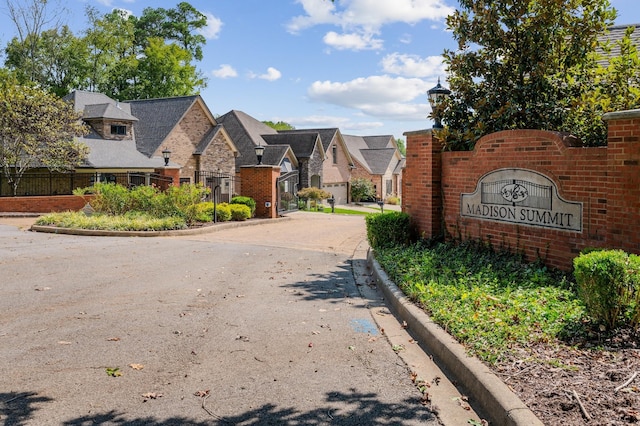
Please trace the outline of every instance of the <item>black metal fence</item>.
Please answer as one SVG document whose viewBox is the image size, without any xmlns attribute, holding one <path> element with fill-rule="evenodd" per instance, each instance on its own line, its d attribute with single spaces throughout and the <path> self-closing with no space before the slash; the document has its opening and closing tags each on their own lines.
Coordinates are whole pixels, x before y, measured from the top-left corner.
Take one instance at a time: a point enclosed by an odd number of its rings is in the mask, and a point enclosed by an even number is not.
<svg viewBox="0 0 640 426">
<path fill-rule="evenodd" d="M 294 211 L 298 209 L 298 198 L 297 193 L 299 189 L 299 172 L 297 170 L 283 174 L 279 177 L 277 181 L 278 212 Z"/>
<path fill-rule="evenodd" d="M 211 190 L 207 200 L 216 203 L 229 202 L 236 192 L 235 190 L 240 178 L 238 177 L 218 172 L 195 171 L 195 182 L 203 185 Z"/>
<path fill-rule="evenodd" d="M 20 179 L 14 193 L 14 186 L 5 175 L 0 174 L 0 197 L 21 196 L 38 196 L 71 195 L 75 189 L 91 186 L 97 182 L 117 183 L 127 187 L 133 187 L 143 185 L 154 185 L 164 189 L 172 182 L 172 178 L 154 173 L 136 172 L 110 173 L 99 172 L 93 173 L 83 173 L 79 172 L 61 173 L 37 172 L 39 173 L 25 173 Z"/>
</svg>

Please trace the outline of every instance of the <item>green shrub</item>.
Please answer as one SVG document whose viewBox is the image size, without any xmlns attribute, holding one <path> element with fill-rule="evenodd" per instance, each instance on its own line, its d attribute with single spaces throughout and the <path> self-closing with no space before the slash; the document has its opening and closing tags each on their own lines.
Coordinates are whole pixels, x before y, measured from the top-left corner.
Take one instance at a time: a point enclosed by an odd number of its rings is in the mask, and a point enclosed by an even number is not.
<svg viewBox="0 0 640 426">
<path fill-rule="evenodd" d="M 640 256 L 630 255 L 621 250 L 597 250 L 584 253 L 574 259 L 574 272 L 580 296 L 585 304 L 588 313 L 592 319 L 603 324 L 612 329 L 620 325 L 637 327 L 640 320 Z"/>
<path fill-rule="evenodd" d="M 376 249 L 393 247 L 399 245 L 409 245 L 415 240 L 413 227 L 411 223 L 410 216 L 405 213 L 396 211 L 382 214 L 371 214 L 366 216 L 367 237 L 372 248 Z"/>
<path fill-rule="evenodd" d="M 214 209 L 214 202 L 202 202 L 196 205 L 196 220 L 199 222 L 209 222 L 213 221 Z"/>
<path fill-rule="evenodd" d="M 248 206 L 250 209 L 250 216 L 248 217 L 253 217 L 255 213 L 256 208 L 256 204 L 255 200 L 250 197 L 242 196 L 235 196 L 231 199 L 230 204 L 239 204 Z"/>
<path fill-rule="evenodd" d="M 236 221 L 243 221 L 248 219 L 252 216 L 250 207 L 244 204 L 228 204 L 230 211 L 231 220 Z"/>
<path fill-rule="evenodd" d="M 226 203 L 221 203 L 216 205 L 216 212 L 217 220 L 218 222 L 222 222 L 229 221 L 231 218 L 231 214 L 230 205 Z"/>
<path fill-rule="evenodd" d="M 114 215 L 119 215 L 123 214 L 130 209 L 130 201 L 129 192 L 127 188 L 121 185 L 113 183 L 96 183 L 91 187 L 86 189 L 85 193 L 89 192 L 95 194 L 95 195 L 90 204 L 96 212 Z"/>
<path fill-rule="evenodd" d="M 319 188 L 313 187 L 308 187 L 304 188 L 297 192 L 298 197 L 303 199 L 318 200 L 327 199 L 332 197 L 331 193 L 325 190 Z"/>
<path fill-rule="evenodd" d="M 394 205 L 398 205 L 400 203 L 400 199 L 396 196 L 389 196 L 385 201 L 386 204 Z"/>
</svg>

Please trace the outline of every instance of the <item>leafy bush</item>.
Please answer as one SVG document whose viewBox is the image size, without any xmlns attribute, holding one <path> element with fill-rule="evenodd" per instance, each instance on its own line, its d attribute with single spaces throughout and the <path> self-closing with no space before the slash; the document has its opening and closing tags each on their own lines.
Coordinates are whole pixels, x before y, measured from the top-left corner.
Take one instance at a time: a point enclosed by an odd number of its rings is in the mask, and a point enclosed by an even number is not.
<svg viewBox="0 0 640 426">
<path fill-rule="evenodd" d="M 386 204 L 394 205 L 398 205 L 400 203 L 400 199 L 396 196 L 389 196 L 385 201 Z"/>
<path fill-rule="evenodd" d="M 637 327 L 640 321 L 640 256 L 630 255 L 621 250 L 596 250 L 583 253 L 574 260 L 575 276 L 578 286 L 580 296 L 585 304 L 588 314 L 596 321 L 603 323 L 611 329 L 621 325 Z"/>
<path fill-rule="evenodd" d="M 250 209 L 250 216 L 248 217 L 253 217 L 255 213 L 256 208 L 256 204 L 255 200 L 250 197 L 242 196 L 235 196 L 231 199 L 230 204 L 242 204 L 248 206 Z"/>
<path fill-rule="evenodd" d="M 129 192 L 124 186 L 113 183 L 97 183 L 90 187 L 74 191 L 74 195 L 81 195 L 89 193 L 95 194 L 95 196 L 91 201 L 91 205 L 96 212 L 114 215 L 118 215 L 123 214 L 130 209 Z"/>
<path fill-rule="evenodd" d="M 374 185 L 371 181 L 363 178 L 356 178 L 350 180 L 351 196 L 353 201 L 358 203 L 364 199 L 371 199 L 376 197 L 376 193 Z"/>
<path fill-rule="evenodd" d="M 163 205 L 168 211 L 164 214 L 171 215 L 172 209 L 185 219 L 188 223 L 192 223 L 196 221 L 197 213 L 197 205 L 206 197 L 210 190 L 200 184 L 197 185 L 189 184 L 177 186 L 170 186 L 165 193 L 167 198 L 164 201 Z"/>
<path fill-rule="evenodd" d="M 297 193 L 298 197 L 303 199 L 318 200 L 327 199 L 332 197 L 331 193 L 322 189 L 314 187 L 307 187 L 302 189 Z"/>
<path fill-rule="evenodd" d="M 231 219 L 231 214 L 230 205 L 226 203 L 221 203 L 217 205 L 216 210 L 217 221 L 219 222 L 223 222 L 228 221 Z"/>
<path fill-rule="evenodd" d="M 409 245 L 415 238 L 415 233 L 408 214 L 396 211 L 382 214 L 371 214 L 366 216 L 365 221 L 366 221 L 367 235 L 370 244 L 374 249 L 385 248 L 389 248 L 398 245 Z"/>
<path fill-rule="evenodd" d="M 236 221 L 243 221 L 251 218 L 251 211 L 249 206 L 242 204 L 228 204 L 230 211 L 231 220 Z"/>
</svg>

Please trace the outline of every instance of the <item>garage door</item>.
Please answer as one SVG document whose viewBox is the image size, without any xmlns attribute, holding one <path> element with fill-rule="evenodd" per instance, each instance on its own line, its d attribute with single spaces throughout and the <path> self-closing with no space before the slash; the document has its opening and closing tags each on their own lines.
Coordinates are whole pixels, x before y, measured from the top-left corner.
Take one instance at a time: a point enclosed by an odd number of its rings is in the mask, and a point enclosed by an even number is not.
<svg viewBox="0 0 640 426">
<path fill-rule="evenodd" d="M 323 185 L 323 189 L 331 193 L 335 200 L 335 205 L 340 205 L 347 204 L 348 199 L 347 196 L 348 190 L 348 185 L 345 181 L 344 183 L 340 183 L 330 184 Z"/>
</svg>

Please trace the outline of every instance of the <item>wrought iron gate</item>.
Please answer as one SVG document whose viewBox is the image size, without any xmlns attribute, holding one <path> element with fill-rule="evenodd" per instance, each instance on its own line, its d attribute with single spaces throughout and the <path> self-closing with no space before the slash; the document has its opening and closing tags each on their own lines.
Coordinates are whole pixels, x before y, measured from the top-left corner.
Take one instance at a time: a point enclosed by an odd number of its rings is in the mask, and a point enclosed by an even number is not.
<svg viewBox="0 0 640 426">
<path fill-rule="evenodd" d="M 277 180 L 277 203 L 278 212 L 284 212 L 298 210 L 298 198 L 297 193 L 299 189 L 299 172 L 296 170 L 281 175 Z"/>
</svg>

